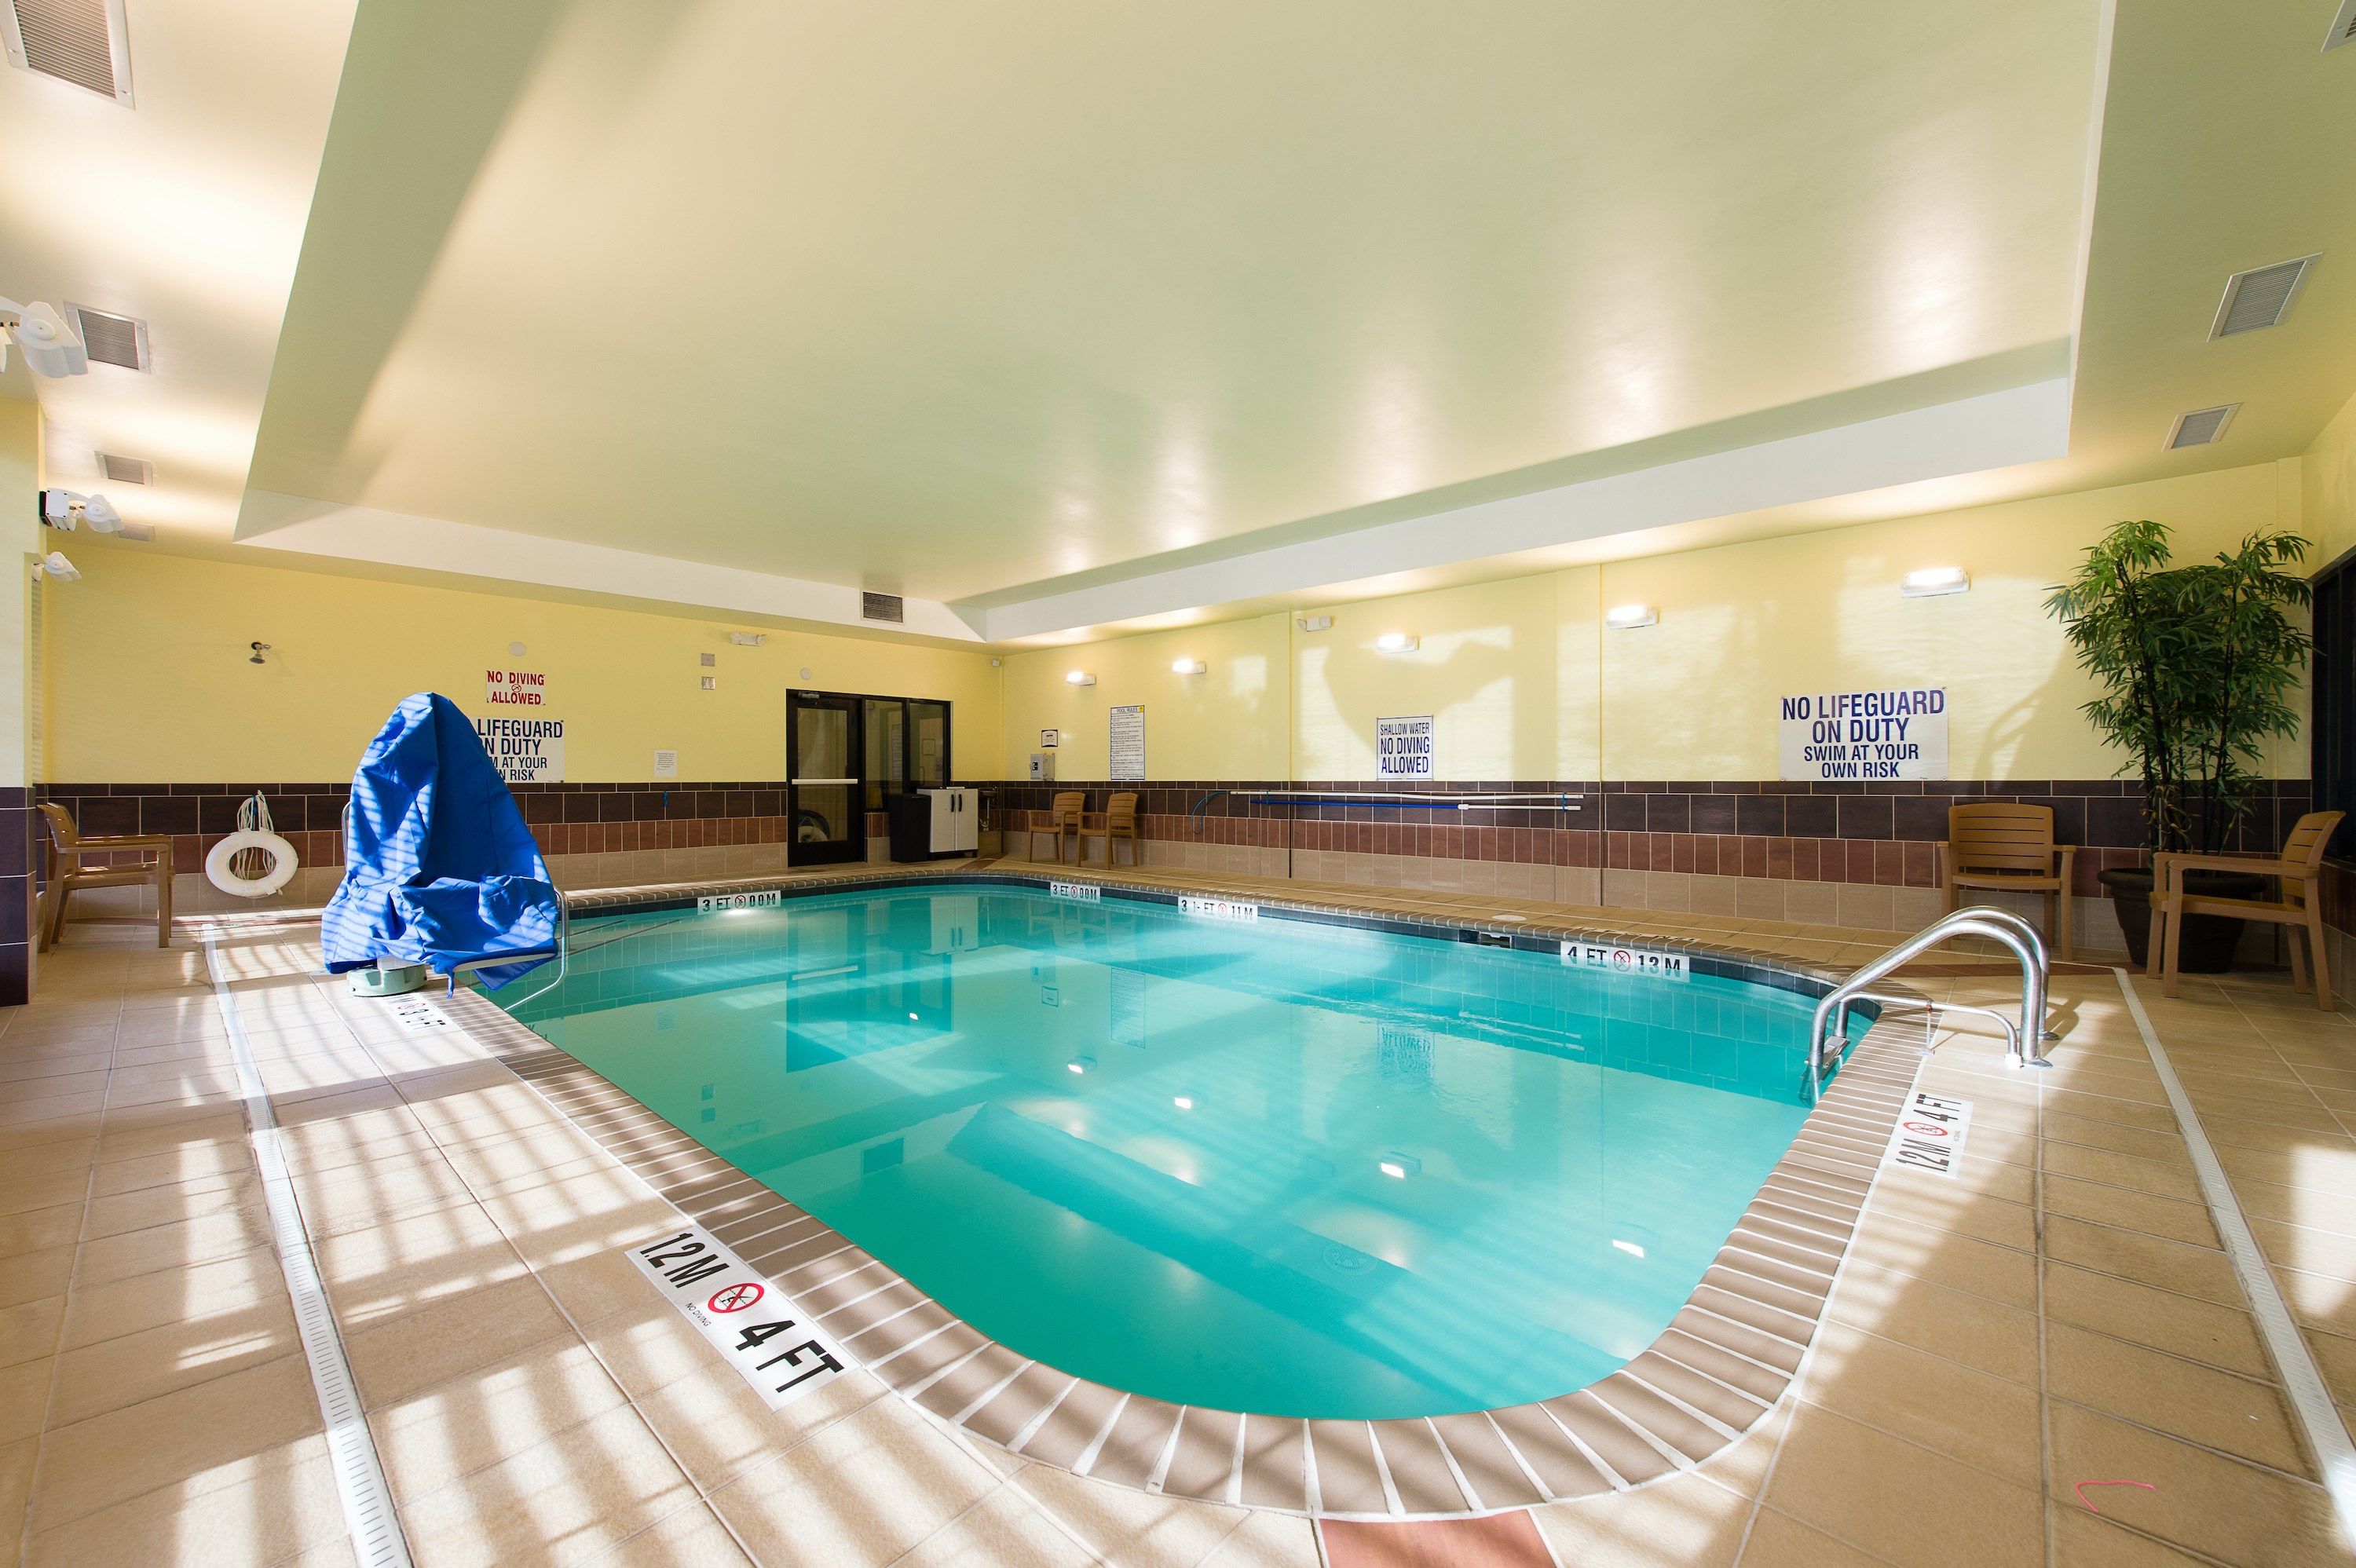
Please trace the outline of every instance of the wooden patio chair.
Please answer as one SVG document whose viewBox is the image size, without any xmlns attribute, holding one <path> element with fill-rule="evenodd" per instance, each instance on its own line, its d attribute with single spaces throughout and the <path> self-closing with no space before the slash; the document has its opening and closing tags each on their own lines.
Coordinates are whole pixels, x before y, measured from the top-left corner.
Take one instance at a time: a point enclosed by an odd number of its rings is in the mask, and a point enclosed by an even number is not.
<svg viewBox="0 0 2356 1568">
<path fill-rule="evenodd" d="M 1064 840 L 1068 834 L 1073 842 L 1075 864 L 1080 858 L 1080 837 L 1086 794 L 1075 791 L 1058 793 L 1053 797 L 1048 822 L 1043 825 L 1033 819 L 1029 828 L 1026 858 L 1035 859 L 1036 837 L 1043 833 L 1052 833 L 1055 836 L 1057 863 L 1062 863 Z"/>
<path fill-rule="evenodd" d="M 2038 892 L 2043 894 L 2048 942 L 2064 961 L 2074 957 L 2072 890 L 2074 847 L 2056 845 L 2051 807 L 1993 802 L 1951 806 L 1949 839 L 1938 847 L 1944 912 L 1953 913 L 1959 906 L 1959 891 L 1965 888 Z"/>
<path fill-rule="evenodd" d="M 158 947 L 170 946 L 172 911 L 172 845 L 168 835 L 81 837 L 70 812 L 54 803 L 38 803 L 50 828 L 48 902 L 41 924 L 39 950 L 47 952 L 61 935 L 69 898 L 76 891 L 100 887 L 133 885 L 153 881 L 156 891 Z M 146 857 L 129 864 L 86 867 L 80 862 L 84 855 L 135 853 Z"/>
<path fill-rule="evenodd" d="M 2319 1009 L 2330 1011 L 2333 1007 L 2320 884 L 2324 854 L 2343 811 L 2306 813 L 2295 824 L 2277 859 L 2165 852 L 2155 857 L 2147 974 L 2158 974 L 2165 996 L 2177 995 L 2180 924 L 2185 914 L 2214 914 L 2280 924 L 2304 930 L 2314 972 L 2313 989 Z M 2198 868 L 2271 876 L 2279 880 L 2277 901 L 2190 895 L 2180 879 L 2182 872 Z M 2308 991 L 2308 980 L 2296 937 L 2286 942 L 2296 990 Z"/>
<path fill-rule="evenodd" d="M 1100 837 L 1105 841 L 1106 866 L 1108 870 L 1114 865 L 1113 846 L 1116 839 L 1125 839 L 1130 846 L 1132 868 L 1141 863 L 1137 818 L 1138 793 L 1121 792 L 1110 795 L 1102 827 L 1094 830 L 1082 829 L 1079 859 L 1085 863 L 1085 840 L 1090 837 Z"/>
</svg>

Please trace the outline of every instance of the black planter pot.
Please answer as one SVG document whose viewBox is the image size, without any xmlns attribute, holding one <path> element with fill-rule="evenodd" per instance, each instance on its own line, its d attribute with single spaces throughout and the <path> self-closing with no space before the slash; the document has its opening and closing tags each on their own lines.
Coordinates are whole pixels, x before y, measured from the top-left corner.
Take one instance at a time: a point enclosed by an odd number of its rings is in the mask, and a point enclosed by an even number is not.
<svg viewBox="0 0 2356 1568">
<path fill-rule="evenodd" d="M 2133 964 L 2139 967 L 2147 962 L 2150 913 L 2149 898 L 2155 877 L 2147 868 L 2102 870 L 2098 879 L 2108 892 Z M 2245 923 L 2231 916 L 2186 915 L 2181 922 L 2181 949 L 2177 966 L 2179 973 L 2215 974 L 2229 970 Z M 2195 869 L 2179 873 L 2179 880 L 2194 896 L 2258 898 L 2265 891 L 2269 879 L 2252 873 Z"/>
</svg>

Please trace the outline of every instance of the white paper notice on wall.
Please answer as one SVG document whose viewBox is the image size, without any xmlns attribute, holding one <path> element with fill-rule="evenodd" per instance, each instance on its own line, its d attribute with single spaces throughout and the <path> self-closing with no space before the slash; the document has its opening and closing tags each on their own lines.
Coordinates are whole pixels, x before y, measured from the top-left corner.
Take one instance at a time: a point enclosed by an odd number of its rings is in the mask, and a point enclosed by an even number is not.
<svg viewBox="0 0 2356 1568">
<path fill-rule="evenodd" d="M 1779 705 L 1779 755 L 1782 779 L 1815 781 L 1943 780 L 1948 777 L 1947 692 L 1943 688 L 1900 688 L 1837 691 L 1781 698 Z"/>
<path fill-rule="evenodd" d="M 1145 709 L 1142 704 L 1110 708 L 1109 727 L 1108 778 L 1115 781 L 1142 781 L 1146 775 L 1145 747 Z"/>
<path fill-rule="evenodd" d="M 477 718 L 471 722 L 503 780 L 510 784 L 562 782 L 564 774 L 565 720 L 543 718 Z"/>
<path fill-rule="evenodd" d="M 1382 717 L 1376 719 L 1376 748 L 1377 777 L 1385 779 L 1411 779 L 1429 780 L 1434 777 L 1434 741 L 1432 715 Z"/>
<path fill-rule="evenodd" d="M 749 1267 L 706 1229 L 691 1224 L 661 1238 L 628 1248 L 632 1261 L 757 1392 L 771 1410 L 782 1409 L 860 1365 L 798 1303 Z"/>
<path fill-rule="evenodd" d="M 673 750 L 659 750 L 654 752 L 654 763 L 653 776 L 659 779 L 676 779 L 679 772 L 678 752 Z"/>
</svg>

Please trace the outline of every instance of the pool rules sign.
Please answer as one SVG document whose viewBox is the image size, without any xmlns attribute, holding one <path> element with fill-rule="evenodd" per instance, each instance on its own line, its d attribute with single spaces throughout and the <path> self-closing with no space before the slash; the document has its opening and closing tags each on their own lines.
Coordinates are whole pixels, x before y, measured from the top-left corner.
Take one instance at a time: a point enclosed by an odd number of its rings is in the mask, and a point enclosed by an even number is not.
<svg viewBox="0 0 2356 1568">
<path fill-rule="evenodd" d="M 662 1238 L 629 1248 L 632 1262 L 776 1411 L 819 1389 L 858 1365 L 795 1301 L 749 1267 L 705 1228 L 690 1224 Z"/>
<path fill-rule="evenodd" d="M 1891 688 L 1824 692 L 1780 699 L 1779 752 L 1782 779 L 1834 782 L 1892 780 L 1943 780 L 1948 777 L 1947 702 L 1944 688 Z"/>
</svg>

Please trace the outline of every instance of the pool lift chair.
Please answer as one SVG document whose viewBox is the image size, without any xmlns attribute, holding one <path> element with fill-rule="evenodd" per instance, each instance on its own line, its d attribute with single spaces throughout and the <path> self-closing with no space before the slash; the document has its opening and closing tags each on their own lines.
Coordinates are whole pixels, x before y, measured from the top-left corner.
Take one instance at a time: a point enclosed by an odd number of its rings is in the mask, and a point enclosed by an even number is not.
<svg viewBox="0 0 2356 1568">
<path fill-rule="evenodd" d="M 2014 1068 L 2047 1068 L 2052 1064 L 2041 1052 L 2041 1042 L 2060 1038 L 2046 1021 L 2050 963 L 2041 934 L 2019 915 L 1991 906 L 1973 906 L 1948 914 L 1858 969 L 1817 1001 L 1812 1019 L 1804 1070 L 1807 1096 L 1813 1105 L 1847 1051 L 1847 1015 L 1852 1006 L 1862 1001 L 1882 1009 L 1922 1010 L 1925 1014 L 1924 1054 L 1929 1053 L 1938 1015 L 1947 1012 L 1969 1013 L 1993 1019 L 2006 1038 L 2008 1065 Z M 2021 995 L 2017 1019 L 1991 1008 L 1935 1001 L 1924 997 L 1872 990 L 1873 985 L 1924 953 L 1961 936 L 1978 936 L 1996 941 L 2012 953 L 2021 968 Z"/>
</svg>

